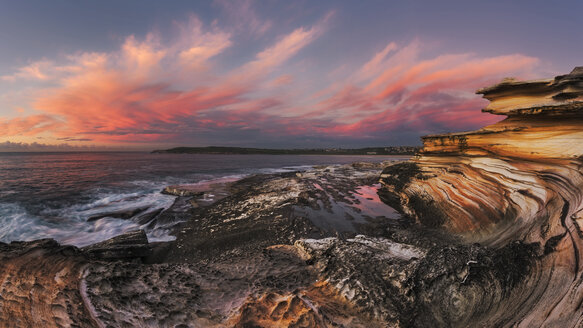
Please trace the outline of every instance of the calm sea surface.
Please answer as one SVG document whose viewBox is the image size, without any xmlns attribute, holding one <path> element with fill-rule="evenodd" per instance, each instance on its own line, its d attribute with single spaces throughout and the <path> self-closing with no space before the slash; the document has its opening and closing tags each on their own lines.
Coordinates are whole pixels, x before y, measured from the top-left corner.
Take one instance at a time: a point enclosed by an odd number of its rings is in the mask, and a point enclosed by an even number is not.
<svg viewBox="0 0 583 328">
<path fill-rule="evenodd" d="M 237 179 L 250 174 L 280 172 L 307 169 L 314 165 L 331 164 L 344 164 L 360 161 L 380 162 L 386 160 L 407 158 L 400 156 L 346 156 L 324 155 L 219 155 L 185 154 L 115 153 L 0 153 L 0 241 L 29 240 L 44 238 L 54 238 L 61 242 L 81 246 L 107 239 L 140 227 L 133 221 L 109 218 L 87 223 L 88 218 L 94 215 L 131 208 L 150 206 L 152 210 L 162 207 L 166 208 L 173 203 L 174 197 L 159 193 L 165 186 L 175 184 L 187 184 L 226 179 Z M 171 237 L 163 230 L 148 231 L 149 240 L 167 240 Z"/>
</svg>

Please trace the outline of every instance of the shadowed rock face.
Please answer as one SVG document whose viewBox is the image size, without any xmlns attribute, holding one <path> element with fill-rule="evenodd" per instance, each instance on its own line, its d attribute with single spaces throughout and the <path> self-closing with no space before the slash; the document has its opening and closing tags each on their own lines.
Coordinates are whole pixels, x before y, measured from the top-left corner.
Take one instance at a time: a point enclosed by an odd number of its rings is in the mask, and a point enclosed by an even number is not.
<svg viewBox="0 0 583 328">
<path fill-rule="evenodd" d="M 583 293 L 582 286 L 582 243 L 581 220 L 583 213 L 583 72 L 578 67 L 571 74 L 540 81 L 505 81 L 495 86 L 479 90 L 491 103 L 484 111 L 510 116 L 504 120 L 474 132 L 429 136 L 423 138 L 424 146 L 422 153 L 409 164 L 386 168 L 381 179 L 384 185 L 382 198 L 400 208 L 410 217 L 425 226 L 442 228 L 460 238 L 465 243 L 477 242 L 495 249 L 502 249 L 518 241 L 531 246 L 537 255 L 523 262 L 530 267 L 529 272 L 517 286 L 506 293 L 494 294 L 502 307 L 514 309 L 512 323 L 524 327 L 536 326 L 575 327 L 581 324 Z M 481 317 L 495 318 L 500 312 L 494 308 L 485 310 Z M 484 290 L 474 298 L 482 299 L 495 290 L 483 285 Z"/>
</svg>

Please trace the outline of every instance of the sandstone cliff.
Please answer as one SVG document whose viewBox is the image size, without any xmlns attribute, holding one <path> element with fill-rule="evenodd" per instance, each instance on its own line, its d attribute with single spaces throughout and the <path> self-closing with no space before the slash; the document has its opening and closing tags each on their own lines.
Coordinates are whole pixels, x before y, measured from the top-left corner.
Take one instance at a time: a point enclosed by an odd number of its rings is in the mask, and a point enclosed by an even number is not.
<svg viewBox="0 0 583 328">
<path fill-rule="evenodd" d="M 511 322 L 521 327 L 543 326 L 554 327 L 573 327 L 582 325 L 583 281 L 582 266 L 583 178 L 583 68 L 576 68 L 569 74 L 547 80 L 523 81 L 507 79 L 494 86 L 478 90 L 490 103 L 483 111 L 508 117 L 498 123 L 470 132 L 427 136 L 423 138 L 424 147 L 420 155 L 410 163 L 389 167 L 382 174 L 384 200 L 394 205 L 422 225 L 443 228 L 461 238 L 465 244 L 475 242 L 498 249 L 516 242 L 534 246 L 539 254 L 527 262 L 533 269 L 514 290 L 506 294 L 487 289 L 470 291 L 468 287 L 459 286 L 457 292 L 472 298 L 476 306 L 497 302 L 501 304 L 483 310 L 484 323 Z"/>
</svg>

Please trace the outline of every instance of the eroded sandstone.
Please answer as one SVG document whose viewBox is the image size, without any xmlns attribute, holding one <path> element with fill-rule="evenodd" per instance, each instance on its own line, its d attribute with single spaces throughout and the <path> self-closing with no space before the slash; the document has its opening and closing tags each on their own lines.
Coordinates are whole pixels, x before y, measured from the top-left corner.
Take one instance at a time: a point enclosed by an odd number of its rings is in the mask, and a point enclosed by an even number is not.
<svg viewBox="0 0 583 328">
<path fill-rule="evenodd" d="M 420 155 L 405 167 L 389 167 L 383 172 L 381 180 L 384 184 L 382 195 L 387 202 L 393 204 L 422 225 L 444 229 L 468 243 L 477 242 L 496 249 L 503 249 L 517 242 L 532 246 L 538 255 L 524 264 L 534 268 L 511 294 L 501 295 L 498 302 L 514 309 L 513 324 L 520 327 L 539 326 L 575 327 L 581 324 L 581 306 L 583 291 L 580 286 L 582 233 L 577 221 L 583 206 L 583 146 L 583 104 L 581 97 L 583 76 L 581 68 L 576 68 L 572 73 L 548 80 L 528 81 L 507 80 L 495 86 L 479 90 L 491 103 L 484 111 L 508 116 L 505 120 L 476 131 L 423 137 L 424 147 Z M 484 313 L 491 318 L 497 315 L 492 308 Z"/>
</svg>

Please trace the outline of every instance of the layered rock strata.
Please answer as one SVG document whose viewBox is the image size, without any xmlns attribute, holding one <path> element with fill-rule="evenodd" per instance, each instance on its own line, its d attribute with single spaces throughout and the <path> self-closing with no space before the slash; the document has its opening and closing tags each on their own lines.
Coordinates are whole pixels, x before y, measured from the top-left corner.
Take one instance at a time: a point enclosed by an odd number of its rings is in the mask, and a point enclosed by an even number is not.
<svg viewBox="0 0 583 328">
<path fill-rule="evenodd" d="M 496 309 L 484 308 L 485 315 L 494 318 L 512 317 L 512 324 L 521 327 L 543 326 L 554 327 L 577 327 L 583 323 L 582 251 L 583 185 L 583 68 L 576 68 L 571 73 L 548 80 L 525 81 L 505 80 L 494 86 L 478 90 L 490 103 L 483 111 L 508 117 L 498 123 L 470 132 L 427 136 L 423 138 L 424 147 L 420 155 L 411 162 L 386 168 L 382 174 L 383 198 L 423 225 L 443 229 L 461 238 L 464 243 L 477 243 L 499 249 L 517 242 L 534 247 L 537 255 L 524 263 L 534 269 L 510 292 L 499 294 L 487 289 L 472 296 L 477 305 L 494 298 L 510 313 L 502 313 Z"/>
</svg>

